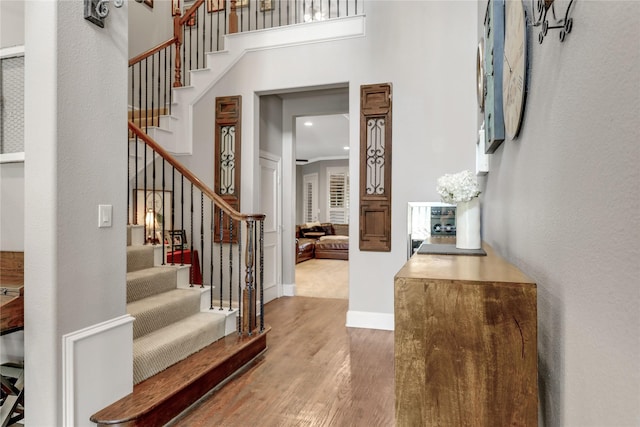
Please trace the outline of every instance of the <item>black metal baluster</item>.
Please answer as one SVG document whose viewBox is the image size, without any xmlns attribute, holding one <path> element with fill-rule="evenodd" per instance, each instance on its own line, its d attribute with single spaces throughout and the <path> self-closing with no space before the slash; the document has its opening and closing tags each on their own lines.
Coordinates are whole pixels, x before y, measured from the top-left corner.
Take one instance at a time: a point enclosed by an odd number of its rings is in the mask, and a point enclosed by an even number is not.
<svg viewBox="0 0 640 427">
<path fill-rule="evenodd" d="M 242 284 L 242 222 L 238 220 L 238 285 Z M 238 299 L 242 301 L 242 290 L 238 294 Z M 231 311 L 231 298 L 229 298 L 229 311 Z M 237 289 L 241 289 L 239 285 Z"/>
<path fill-rule="evenodd" d="M 148 244 L 148 233 L 146 219 L 146 207 L 147 185 L 147 146 L 145 143 L 144 148 L 144 159 L 143 172 L 144 182 L 143 203 L 142 202 L 143 210 L 143 217 L 142 215 L 144 225 L 145 239 L 145 244 Z"/>
<path fill-rule="evenodd" d="M 214 222 L 215 216 L 213 200 L 210 203 L 211 208 L 210 211 L 211 220 L 210 229 L 210 233 L 208 233 L 210 237 L 210 257 L 209 255 L 210 263 L 210 310 L 213 310 L 213 301 L 214 297 L 213 292 L 213 287 L 214 279 L 213 281 L 214 273 L 214 268 L 213 257 L 215 228 Z"/>
<path fill-rule="evenodd" d="M 128 136 L 127 144 L 127 196 L 126 194 L 127 200 L 127 225 L 129 226 L 131 225 L 130 216 L 131 209 L 130 194 L 130 181 L 131 161 L 130 157 L 131 151 L 131 142 Z M 130 131 L 127 126 L 127 136 Z"/>
<path fill-rule="evenodd" d="M 194 190 L 194 186 L 191 182 L 190 201 L 190 265 L 191 265 L 189 273 L 189 279 L 190 287 L 193 287 L 194 283 L 193 276 L 194 271 L 193 266 L 194 262 L 194 245 L 193 247 L 194 241 L 194 200 L 193 196 Z"/>
<path fill-rule="evenodd" d="M 200 20 L 197 9 L 193 15 L 196 20 L 195 24 L 196 40 L 196 69 L 200 68 L 199 61 L 199 39 L 198 35 L 201 23 Z"/>
<path fill-rule="evenodd" d="M 145 119 L 145 124 L 144 128 L 146 133 L 148 134 L 148 80 L 148 58 L 145 58 L 145 86 L 144 90 L 145 100 L 145 111 L 144 115 Z M 146 192 L 145 195 L 146 197 Z"/>
<path fill-rule="evenodd" d="M 156 152 L 152 148 L 152 159 L 151 157 L 152 165 L 152 191 L 151 195 L 152 207 L 152 220 L 151 222 L 152 230 L 150 234 L 152 244 L 155 240 L 156 224 L 156 208 L 155 204 L 156 182 Z"/>
<path fill-rule="evenodd" d="M 182 67 L 182 71 L 181 76 L 182 82 L 182 86 L 185 86 L 186 80 L 186 76 L 187 72 L 186 67 L 186 37 L 187 25 L 183 26 L 183 43 L 181 44 L 182 62 L 181 61 Z"/>
<path fill-rule="evenodd" d="M 337 17 L 340 17 L 340 0 L 337 0 Z M 348 10 L 348 7 L 347 8 Z"/>
<path fill-rule="evenodd" d="M 173 69 L 173 55 L 178 53 L 174 53 L 174 49 L 172 49 L 173 45 L 168 48 L 169 50 L 169 68 L 168 81 L 169 103 L 169 114 L 171 114 L 172 104 L 172 91 Z"/>
<path fill-rule="evenodd" d="M 135 166 L 134 172 L 135 182 L 135 187 L 134 185 L 136 191 L 133 192 L 133 217 L 134 225 L 138 225 L 138 218 L 137 210 L 138 202 L 137 204 L 138 191 L 137 193 L 138 185 L 138 136 L 136 133 L 134 142 L 135 146 L 135 162 L 134 160 Z"/>
<path fill-rule="evenodd" d="M 129 119 L 130 121 L 134 121 L 135 115 L 135 64 L 129 68 L 131 68 L 131 111 Z M 127 135 L 130 135 L 130 131 L 127 127 Z"/>
<path fill-rule="evenodd" d="M 233 256 L 232 252 L 233 238 L 233 218 L 228 214 L 229 218 L 229 294 L 231 299 L 233 284 L 232 286 L 233 276 Z"/>
<path fill-rule="evenodd" d="M 151 57 L 152 66 L 151 75 L 151 107 L 151 124 L 153 127 L 154 123 L 154 116 L 155 112 L 154 111 L 155 99 L 154 95 L 155 87 L 154 88 L 155 82 L 155 55 Z"/>
<path fill-rule="evenodd" d="M 220 26 L 221 28 L 220 22 L 220 18 L 222 14 L 221 12 L 215 12 L 216 14 L 216 22 L 217 20 L 216 27 L 216 51 L 220 50 L 219 44 L 220 40 Z M 226 20 L 226 1 L 225 3 L 225 9 L 224 14 Z"/>
<path fill-rule="evenodd" d="M 158 112 L 156 118 L 156 126 L 160 127 L 159 126 L 159 121 L 161 109 L 160 110 L 161 92 L 161 56 L 159 51 L 156 55 L 157 55 L 158 61 L 158 65 L 157 86 L 157 98 Z"/>
<path fill-rule="evenodd" d="M 138 107 L 137 116 L 138 120 L 137 124 L 141 129 L 142 127 L 141 121 L 142 105 L 142 64 L 140 63 L 136 66 L 138 66 Z M 133 122 L 134 121 L 135 122 L 136 115 L 134 114 Z M 137 174 L 137 169 L 136 172 Z"/>
<path fill-rule="evenodd" d="M 181 174 L 181 210 L 180 225 L 181 225 L 179 230 L 184 230 L 184 175 Z M 180 250 L 181 254 L 181 264 L 179 265 L 183 266 L 184 264 L 184 241 L 180 242 L 182 243 Z"/>
<path fill-rule="evenodd" d="M 220 288 L 220 306 L 219 310 L 223 310 L 223 224 L 224 214 L 223 210 L 219 208 L 219 256 L 220 278 L 219 284 Z"/>
<path fill-rule="evenodd" d="M 167 49 L 166 47 L 163 51 L 164 57 L 164 74 L 163 95 L 163 108 L 166 108 L 167 104 L 167 90 L 168 92 L 167 78 L 168 74 L 167 69 Z"/>
<path fill-rule="evenodd" d="M 163 214 L 162 217 L 162 227 L 161 238 L 159 242 L 162 246 L 162 265 L 166 265 L 166 252 L 165 254 L 166 247 L 164 243 L 164 237 L 166 232 L 165 227 L 167 215 L 165 208 L 166 204 L 165 203 L 166 186 L 165 173 L 166 165 L 166 161 L 163 157 L 162 164 L 162 210 Z"/>
<path fill-rule="evenodd" d="M 175 166 L 172 166 L 172 180 L 171 178 L 172 183 L 171 206 L 171 220 L 172 230 L 175 223 Z M 175 253 L 174 255 L 175 248 L 175 244 L 173 236 L 170 232 L 169 234 L 171 247 L 172 256 L 171 261 L 171 265 L 175 265 Z"/>
<path fill-rule="evenodd" d="M 260 251 L 260 333 L 264 332 L 264 276 L 264 256 L 263 252 L 264 246 L 264 218 L 260 222 L 260 243 L 259 247 Z"/>
<path fill-rule="evenodd" d="M 204 195 L 201 190 L 201 198 L 200 225 L 200 250 L 199 265 L 202 265 L 204 268 L 204 265 L 202 261 L 204 257 Z M 201 288 L 204 288 L 204 277 L 202 277 Z M 204 274 L 201 275 L 204 276 Z"/>
<path fill-rule="evenodd" d="M 186 69 L 184 75 L 185 73 L 184 80 L 185 78 L 185 83 L 190 84 L 190 75 L 189 73 L 189 78 L 188 80 L 186 74 L 193 69 L 192 62 L 193 52 L 192 47 L 193 27 L 189 27 L 189 67 L 187 71 Z"/>
<path fill-rule="evenodd" d="M 282 24 L 282 1 L 280 0 L 278 0 L 278 26 L 281 26 Z"/>
<path fill-rule="evenodd" d="M 226 35 L 228 32 L 227 24 L 228 22 L 227 9 L 226 4 L 227 2 L 225 0 L 224 17 L 224 33 L 222 34 Z M 228 3 L 230 4 L 230 0 Z"/>
<path fill-rule="evenodd" d="M 213 27 L 213 13 L 209 13 L 209 20 L 210 32 L 209 30 L 210 46 L 209 51 L 213 51 Z"/>
</svg>

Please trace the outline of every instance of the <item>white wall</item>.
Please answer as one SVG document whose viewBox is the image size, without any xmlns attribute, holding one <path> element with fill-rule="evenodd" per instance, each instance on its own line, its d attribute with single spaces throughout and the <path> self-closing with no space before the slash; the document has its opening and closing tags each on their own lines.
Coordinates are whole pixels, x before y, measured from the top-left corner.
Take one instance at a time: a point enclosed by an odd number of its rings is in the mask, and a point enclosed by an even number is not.
<svg viewBox="0 0 640 427">
<path fill-rule="evenodd" d="M 359 146 L 359 89 L 362 84 L 389 82 L 393 83 L 393 180 L 392 253 L 360 252 L 354 243 L 350 253 L 350 326 L 393 328 L 393 277 L 406 260 L 406 231 L 407 202 L 417 200 L 438 200 L 435 188 L 436 179 L 443 174 L 473 167 L 476 137 L 475 58 L 478 5 L 474 2 L 453 2 L 375 1 L 366 4 L 366 37 L 249 52 L 194 106 L 194 154 L 188 165 L 203 179 L 213 181 L 211 123 L 215 96 L 242 94 L 243 98 L 243 160 L 242 211 L 250 211 L 255 204 L 252 188 L 257 188 L 252 164 L 257 166 L 257 121 L 254 113 L 256 93 L 279 93 L 291 88 L 299 90 L 349 82 L 349 97 L 351 160 L 351 200 L 357 200 L 359 167 L 357 155 Z M 292 182 L 295 175 L 290 119 L 297 113 L 285 101 L 283 119 L 283 181 Z M 295 211 L 284 213 L 283 242 L 293 241 Z M 293 246 L 283 248 L 283 283 L 292 280 L 293 264 L 287 265 L 287 260 L 293 259 Z M 283 204 L 295 203 L 295 187 L 283 189 Z M 358 203 L 352 203 L 350 223 L 357 223 Z M 357 243 L 357 227 L 351 227 L 351 239 Z M 403 23 L 398 27 L 391 26 L 390 22 Z"/>
<path fill-rule="evenodd" d="M 131 368 L 115 362 L 119 357 L 95 357 L 93 366 L 78 360 L 78 365 L 63 368 L 62 336 L 125 315 L 126 248 L 126 130 L 127 10 L 127 2 L 122 9 L 112 8 L 103 30 L 83 19 L 83 3 L 79 1 L 58 2 L 26 2 L 25 67 L 25 287 L 25 315 L 26 425 L 40 426 L 63 425 L 63 412 L 71 409 L 83 415 L 75 425 L 88 425 L 88 415 L 120 397 L 132 388 Z M 83 388 L 83 402 L 91 401 L 91 405 L 75 409 L 73 400 L 79 396 L 63 396 L 62 382 L 69 380 L 73 370 L 82 366 L 107 374 L 111 382 L 95 381 L 91 388 Z M 113 227 L 98 229 L 98 204 L 113 205 Z M 121 355 L 131 351 L 132 341 L 119 333 L 119 338 L 109 346 Z M 77 371 L 78 378 L 90 378 L 93 372 Z"/>
<path fill-rule="evenodd" d="M 542 44 L 537 43 L 537 29 L 530 34 L 530 76 L 521 134 L 517 140 L 504 142 L 490 158 L 491 163 L 483 199 L 483 221 L 485 240 L 536 281 L 538 286 L 538 337 L 541 426 L 637 426 L 640 422 L 640 269 L 640 218 L 638 214 L 640 174 L 640 37 L 640 3 L 632 1 L 574 2 L 572 31 L 562 44 L 552 30 Z M 479 2 L 478 11 L 482 17 L 486 2 Z"/>
<path fill-rule="evenodd" d="M 173 37 L 173 22 L 171 14 L 171 0 L 153 0 L 153 7 L 149 7 L 145 2 L 139 3 L 130 1 L 128 9 L 129 17 L 128 32 L 129 36 L 128 45 L 128 58 L 132 58 L 158 45 Z M 180 4 L 185 4 L 182 0 Z"/>
<path fill-rule="evenodd" d="M 282 125 L 283 101 L 278 95 L 266 95 L 260 97 L 259 111 L 260 117 L 259 129 L 260 135 L 259 144 L 260 150 L 273 154 L 279 157 L 282 157 Z"/>
<path fill-rule="evenodd" d="M 10 163 L 0 164 L 0 251 L 13 251 L 24 252 L 24 163 L 20 162 L 18 163 Z"/>
<path fill-rule="evenodd" d="M 25 0 L 2 0 L 0 3 L 0 48 L 3 48 L 24 45 L 24 10 Z"/>
</svg>

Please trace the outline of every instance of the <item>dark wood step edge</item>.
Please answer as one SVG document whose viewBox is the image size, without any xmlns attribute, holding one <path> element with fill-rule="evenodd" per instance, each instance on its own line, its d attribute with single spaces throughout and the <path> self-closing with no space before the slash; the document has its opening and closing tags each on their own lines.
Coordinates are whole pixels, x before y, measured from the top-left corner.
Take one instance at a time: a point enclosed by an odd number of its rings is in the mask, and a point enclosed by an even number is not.
<svg viewBox="0 0 640 427">
<path fill-rule="evenodd" d="M 172 420 L 199 399 L 262 353 L 266 348 L 266 337 L 270 329 L 268 326 L 263 333 L 248 337 L 228 336 L 214 343 L 154 376 L 136 385 L 132 393 L 92 415 L 90 420 L 100 426 L 116 426 L 121 427 L 159 425 L 163 425 Z"/>
</svg>

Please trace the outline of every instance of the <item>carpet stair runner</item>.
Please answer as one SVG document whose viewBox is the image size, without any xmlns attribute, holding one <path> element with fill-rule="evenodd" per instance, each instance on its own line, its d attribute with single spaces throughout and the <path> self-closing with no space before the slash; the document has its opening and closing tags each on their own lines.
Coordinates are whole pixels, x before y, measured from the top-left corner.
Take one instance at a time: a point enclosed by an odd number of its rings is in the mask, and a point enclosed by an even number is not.
<svg viewBox="0 0 640 427">
<path fill-rule="evenodd" d="M 201 298 L 203 291 L 209 291 L 198 286 L 189 288 L 188 283 L 178 283 L 180 269 L 188 269 L 188 266 L 155 266 L 155 252 L 163 249 L 150 245 L 132 245 L 127 247 L 127 312 L 136 319 L 133 324 L 134 384 L 139 383 L 223 337 L 225 333 L 226 316 L 214 311 L 201 311 Z M 127 240 L 130 244 L 133 239 L 128 236 Z"/>
</svg>

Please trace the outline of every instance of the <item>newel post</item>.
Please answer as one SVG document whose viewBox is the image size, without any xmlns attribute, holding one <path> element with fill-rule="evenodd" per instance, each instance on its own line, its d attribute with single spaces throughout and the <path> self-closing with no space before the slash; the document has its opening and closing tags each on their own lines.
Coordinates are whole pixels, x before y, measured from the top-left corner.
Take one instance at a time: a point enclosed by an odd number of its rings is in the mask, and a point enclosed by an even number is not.
<svg viewBox="0 0 640 427">
<path fill-rule="evenodd" d="M 231 6 L 230 5 L 229 24 L 229 34 L 237 33 L 238 31 L 238 18 L 236 10 L 237 10 L 236 4 L 237 0 L 230 0 Z"/>
<path fill-rule="evenodd" d="M 181 15 L 175 15 L 174 18 L 174 28 L 175 48 L 175 70 L 173 87 L 181 87 L 181 70 L 182 66 L 181 62 L 180 51 L 183 39 L 183 34 L 181 22 Z"/>
<path fill-rule="evenodd" d="M 251 335 L 256 326 L 256 315 L 255 310 L 256 304 L 254 268 L 255 266 L 255 221 L 251 219 L 247 221 L 246 251 L 245 254 L 245 286 L 242 297 L 244 308 L 242 312 L 242 330 Z"/>
</svg>

